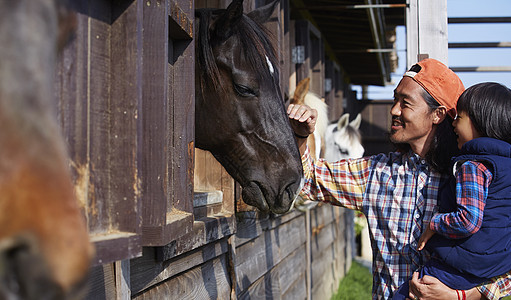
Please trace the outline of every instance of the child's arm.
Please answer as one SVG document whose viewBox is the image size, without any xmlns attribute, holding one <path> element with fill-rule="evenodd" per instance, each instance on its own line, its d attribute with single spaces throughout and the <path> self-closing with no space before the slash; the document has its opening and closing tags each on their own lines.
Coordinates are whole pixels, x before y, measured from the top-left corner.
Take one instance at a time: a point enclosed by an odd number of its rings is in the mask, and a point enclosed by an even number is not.
<svg viewBox="0 0 511 300">
<path fill-rule="evenodd" d="M 456 174 L 456 187 L 457 209 L 455 212 L 439 214 L 435 215 L 432 219 L 429 227 L 435 232 L 449 238 L 464 238 L 478 231 L 482 223 L 485 204 L 488 191 L 488 187 L 492 179 L 492 174 L 482 162 L 466 161 L 461 166 Z"/>
<path fill-rule="evenodd" d="M 435 233 L 428 225 L 424 233 L 423 232 L 418 242 L 418 249 L 419 251 L 422 250 L 427 242 Z"/>
</svg>

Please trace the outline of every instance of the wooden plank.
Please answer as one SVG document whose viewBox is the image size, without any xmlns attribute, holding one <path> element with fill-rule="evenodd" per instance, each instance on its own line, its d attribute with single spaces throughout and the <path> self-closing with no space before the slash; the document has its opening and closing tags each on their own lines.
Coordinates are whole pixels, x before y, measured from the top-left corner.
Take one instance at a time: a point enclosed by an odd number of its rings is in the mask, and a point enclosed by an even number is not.
<svg viewBox="0 0 511 300">
<path fill-rule="evenodd" d="M 130 277 L 130 267 L 129 260 L 121 260 L 123 261 L 118 261 L 114 263 L 115 278 L 115 282 L 116 300 L 123 300 L 131 298 Z"/>
<path fill-rule="evenodd" d="M 305 279 L 305 275 L 302 275 L 291 287 L 282 294 L 282 300 L 300 300 L 311 299 L 307 297 L 306 284 Z"/>
<path fill-rule="evenodd" d="M 86 285 L 88 289 L 85 299 L 115 299 L 115 273 L 113 264 L 107 264 L 103 265 L 99 265 L 92 268 L 91 269 Z"/>
<path fill-rule="evenodd" d="M 194 268 L 204 263 L 227 253 L 228 249 L 226 238 L 213 242 L 195 250 L 187 252 L 170 260 L 162 262 L 156 258 L 156 252 L 154 248 L 144 248 L 144 253 L 142 257 L 130 260 L 131 270 L 131 283 L 132 293 L 136 294 L 148 289 L 183 272 Z"/>
<path fill-rule="evenodd" d="M 295 46 L 304 46 L 305 52 L 305 59 L 304 63 L 295 65 L 296 69 L 296 82 L 298 82 L 305 78 L 310 77 L 310 58 L 311 60 L 310 53 L 310 41 L 309 22 L 305 20 L 296 20 L 295 23 Z"/>
<path fill-rule="evenodd" d="M 450 69 L 455 72 L 511 72 L 511 66 L 478 66 L 472 67 L 468 66 L 470 67 L 451 67 Z"/>
<path fill-rule="evenodd" d="M 239 290 L 236 292 L 239 294 L 247 289 L 250 283 L 260 278 L 275 266 L 281 262 L 284 258 L 298 248 L 303 246 L 305 243 L 304 226 L 304 222 L 303 218 L 295 218 L 289 222 L 284 223 L 272 230 L 263 232 L 259 237 L 238 247 L 236 260 L 237 262 L 236 269 L 238 286 Z"/>
<path fill-rule="evenodd" d="M 472 24 L 476 23 L 480 24 L 481 23 L 511 23 L 511 17 L 452 17 L 448 18 L 448 24 L 472 23 Z"/>
<path fill-rule="evenodd" d="M 448 65 L 447 17 L 447 0 L 434 0 L 423 2 L 418 6 L 418 0 L 411 0 L 407 12 L 407 69 L 413 64 L 420 60 L 421 56 L 427 55 L 431 58 L 434 58 Z"/>
<path fill-rule="evenodd" d="M 116 233 L 93 235 L 90 238 L 96 249 L 96 256 L 92 263 L 97 264 L 105 264 L 120 260 L 136 257 L 142 254 L 142 251 L 140 245 L 140 236 L 136 234 L 128 232 L 120 232 Z"/>
<path fill-rule="evenodd" d="M 154 1 L 142 2 L 140 8 L 142 12 L 142 61 L 142 99 L 139 110 L 139 140 L 141 155 L 139 160 L 141 181 L 143 192 L 142 199 L 143 203 L 143 226 L 145 231 L 152 227 L 160 227 L 166 225 L 166 213 L 169 192 L 167 186 L 168 175 L 167 164 L 169 149 L 166 142 L 170 139 L 167 121 L 170 113 L 166 99 L 168 91 L 167 86 L 169 78 L 166 65 L 168 60 L 168 40 L 167 13 L 166 6 Z M 151 235 L 143 234 L 143 245 L 161 244 L 161 235 Z"/>
<path fill-rule="evenodd" d="M 213 156 L 210 152 L 206 152 L 206 163 L 205 167 L 206 177 L 206 184 L 209 191 L 214 190 L 222 190 L 222 170 L 223 168 L 217 160 Z"/>
<path fill-rule="evenodd" d="M 260 214 L 257 212 L 251 212 L 237 213 L 236 245 L 240 246 L 260 236 L 264 231 L 273 229 L 282 224 L 290 221 L 296 218 L 302 218 L 302 222 L 305 222 L 303 213 L 296 210 L 293 210 L 283 215 L 272 217 L 264 214 Z"/>
<path fill-rule="evenodd" d="M 317 256 L 312 265 L 312 299 L 329 299 L 333 293 L 337 288 L 339 282 L 334 282 L 335 275 L 333 271 L 334 258 L 338 255 L 334 252 L 333 245 L 331 245 L 321 253 L 320 256 Z"/>
<path fill-rule="evenodd" d="M 290 20 L 289 25 L 289 47 L 287 50 L 287 54 L 289 62 L 291 62 L 292 49 L 296 46 L 296 27 L 295 22 L 294 20 Z M 297 65 L 293 63 L 289 63 L 289 88 L 287 92 L 289 96 L 294 90 L 295 92 L 297 81 L 296 66 Z"/>
<path fill-rule="evenodd" d="M 276 271 L 271 271 L 266 274 L 260 278 L 251 285 L 248 290 L 238 295 L 237 299 L 240 300 L 275 299 L 280 299 L 282 292 L 278 280 L 275 280 L 276 275 L 277 277 Z"/>
<path fill-rule="evenodd" d="M 303 282 L 305 271 L 303 262 L 305 253 L 304 247 L 300 247 L 292 253 L 288 255 L 278 264 L 266 273 L 260 278 L 253 282 L 247 290 L 238 294 L 238 299 L 281 299 L 283 294 L 291 290 L 296 282 Z M 288 295 L 293 293 L 291 291 Z"/>
<path fill-rule="evenodd" d="M 311 252 L 313 263 L 314 263 L 316 256 L 327 248 L 331 245 L 336 242 L 336 237 L 337 227 L 335 223 L 330 223 L 325 226 L 319 233 L 315 234 L 313 232 L 311 244 Z"/>
<path fill-rule="evenodd" d="M 91 237 L 96 247 L 96 263 L 105 263 L 120 259 L 125 259 L 141 254 L 139 240 L 135 235 L 139 233 L 140 217 L 140 203 L 138 196 L 136 154 L 136 110 L 139 86 L 136 81 L 138 71 L 136 32 L 136 7 L 131 3 L 112 3 L 101 1 L 73 1 L 71 8 L 77 12 L 77 24 L 76 37 L 58 60 L 58 70 L 56 84 L 59 101 L 59 118 L 68 143 L 77 196 L 85 212 Z"/>
<path fill-rule="evenodd" d="M 194 192 L 204 192 L 209 190 L 207 183 L 206 170 L 206 157 L 208 152 L 204 150 L 199 149 L 195 148 L 195 158 L 194 181 Z"/>
<path fill-rule="evenodd" d="M 144 300 L 147 299 L 229 299 L 231 290 L 228 271 L 226 265 L 226 256 L 222 255 L 217 258 L 213 259 L 170 279 L 155 286 L 141 294 L 134 295 L 132 299 Z"/>
<path fill-rule="evenodd" d="M 281 26 L 281 34 L 279 54 L 281 65 L 281 76 L 280 80 L 282 88 L 282 93 L 285 97 L 288 96 L 290 88 L 290 83 L 289 83 L 291 67 L 292 63 L 291 64 L 290 50 L 291 52 L 290 41 L 291 36 L 290 23 L 290 14 L 291 10 L 289 0 L 281 0 L 280 5 L 280 11 L 279 18 Z"/>
<path fill-rule="evenodd" d="M 109 104 L 110 100 L 109 85 L 111 78 L 110 55 L 111 51 L 109 42 L 110 34 L 110 28 L 108 24 L 93 18 L 88 18 L 88 29 L 90 33 L 88 37 L 88 52 L 86 64 L 87 74 L 86 82 L 88 89 L 87 93 L 88 109 L 88 125 L 89 131 L 88 136 L 89 140 L 88 149 L 90 180 L 88 184 L 88 219 L 89 229 L 92 234 L 98 234 L 108 231 L 110 227 L 108 215 L 109 211 L 108 202 L 110 198 L 110 183 L 108 154 L 110 153 L 109 129 L 111 114 Z M 110 19 L 111 4 L 96 0 L 90 2 L 89 8 L 95 14 L 102 14 L 103 18 Z"/>
<path fill-rule="evenodd" d="M 221 171 L 221 183 L 223 195 L 222 209 L 224 213 L 231 214 L 235 214 L 236 193 L 235 188 L 235 182 L 233 178 L 232 178 L 222 166 Z"/>
<path fill-rule="evenodd" d="M 304 263 L 306 258 L 305 244 L 304 244 L 288 255 L 286 255 L 282 262 L 278 264 L 277 268 L 278 268 L 279 280 L 281 289 L 281 293 L 284 294 L 291 290 L 296 283 L 297 282 L 301 282 L 306 277 L 304 277 L 307 271 Z"/>
<path fill-rule="evenodd" d="M 192 230 L 183 235 L 164 246 L 156 248 L 157 250 L 157 261 L 165 261 L 182 254 L 205 245 L 207 244 L 232 235 L 236 232 L 236 226 L 235 217 L 231 215 L 226 215 L 222 216 L 211 216 L 199 219 L 194 222 Z"/>
<path fill-rule="evenodd" d="M 510 48 L 511 46 L 511 42 L 458 42 L 456 43 L 448 43 L 448 47 L 451 48 Z"/>
<path fill-rule="evenodd" d="M 191 37 L 183 38 L 182 32 L 170 24 L 182 21 L 170 18 L 169 24 L 169 54 L 167 67 L 169 74 L 168 97 L 170 110 L 172 114 L 170 121 L 170 127 L 171 137 L 169 147 L 173 151 L 168 167 L 171 174 L 169 185 L 171 189 L 171 204 L 167 209 L 167 214 L 176 211 L 193 212 L 193 182 L 194 138 L 194 115 L 195 93 L 193 84 L 195 77 L 195 70 L 194 66 L 195 58 L 195 46 Z M 194 5 L 192 0 L 179 0 L 168 4 L 174 7 L 179 7 L 187 16 L 193 16 Z M 179 233 L 171 230 L 169 240 L 174 239 Z"/>
<path fill-rule="evenodd" d="M 138 70 L 141 64 L 137 56 L 137 9 L 136 2 L 132 2 L 128 7 L 123 4 L 112 4 L 112 14 L 117 17 L 113 20 L 110 31 L 111 69 L 110 96 L 109 107 L 110 117 L 108 131 L 109 140 L 108 165 L 109 169 L 107 174 L 110 178 L 110 192 L 108 204 L 108 217 L 110 229 L 116 229 L 123 232 L 140 233 L 140 225 L 142 221 L 139 180 L 137 167 L 137 125 L 138 103 L 141 98 L 141 87 L 138 77 Z M 123 257 L 127 259 L 132 257 Z"/>
<path fill-rule="evenodd" d="M 335 213 L 336 207 L 332 205 L 324 204 L 320 204 L 311 210 L 311 224 L 313 232 L 319 231 L 328 224 L 335 221 Z"/>
<path fill-rule="evenodd" d="M 78 200 L 87 217 L 89 211 L 87 207 L 88 199 L 88 186 L 90 174 L 88 155 L 88 125 L 87 121 L 88 111 L 87 61 L 88 51 L 87 43 L 88 39 L 88 26 L 87 28 L 88 16 L 81 14 L 77 14 L 77 27 L 75 32 L 75 36 L 65 48 L 57 60 L 56 77 L 55 83 L 58 102 L 58 107 L 57 112 L 70 157 L 70 162 L 76 194 Z M 77 0 L 72 6 L 73 10 L 78 10 L 78 6 L 85 4 Z"/>
</svg>

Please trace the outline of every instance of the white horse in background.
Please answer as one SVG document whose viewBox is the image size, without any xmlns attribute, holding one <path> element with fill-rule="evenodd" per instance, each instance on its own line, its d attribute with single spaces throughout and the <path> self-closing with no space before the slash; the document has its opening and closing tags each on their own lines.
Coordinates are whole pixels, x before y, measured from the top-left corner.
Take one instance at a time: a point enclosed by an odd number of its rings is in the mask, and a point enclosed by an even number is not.
<svg viewBox="0 0 511 300">
<path fill-rule="evenodd" d="M 324 158 L 329 162 L 334 162 L 342 159 L 351 158 L 359 158 L 363 156 L 364 152 L 361 136 L 359 129 L 361 122 L 361 116 L 359 113 L 353 121 L 349 122 L 349 114 L 345 113 L 337 122 L 328 126 L 325 133 L 325 147 Z"/>
<path fill-rule="evenodd" d="M 359 158 L 363 156 L 365 150 L 362 145 L 361 135 L 359 129 L 361 122 L 361 116 L 359 113 L 353 121 L 349 122 L 349 114 L 345 113 L 336 123 L 327 126 L 323 139 L 324 143 L 324 154 L 318 158 L 323 159 L 329 162 L 335 162 L 342 159 L 353 158 Z M 298 210 L 303 211 L 310 209 L 316 206 L 320 202 L 298 198 L 294 205 Z M 318 122 L 320 117 L 319 110 L 318 112 Z"/>
</svg>

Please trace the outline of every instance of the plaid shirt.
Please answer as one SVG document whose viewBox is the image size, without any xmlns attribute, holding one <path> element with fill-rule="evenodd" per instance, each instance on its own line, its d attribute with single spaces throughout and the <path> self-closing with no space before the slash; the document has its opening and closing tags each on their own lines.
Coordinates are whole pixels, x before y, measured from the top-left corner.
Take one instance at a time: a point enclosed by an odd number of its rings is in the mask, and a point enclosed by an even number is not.
<svg viewBox="0 0 511 300">
<path fill-rule="evenodd" d="M 479 162 L 467 161 L 462 164 L 456 173 L 457 210 L 453 212 L 449 213 L 435 215 L 432 219 L 429 227 L 434 231 L 448 238 L 455 239 L 463 238 L 471 235 L 478 231 L 482 224 L 488 189 L 492 179 L 492 175 L 485 165 Z"/>
<path fill-rule="evenodd" d="M 393 293 L 428 257 L 416 251 L 417 242 L 423 230 L 437 210 L 436 202 L 441 175 L 429 168 L 425 161 L 412 152 L 403 154 L 395 152 L 387 155 L 381 154 L 365 158 L 344 160 L 334 163 L 329 163 L 321 159 L 314 162 L 308 149 L 302 157 L 305 179 L 305 185 L 301 192 L 301 196 L 306 199 L 312 199 L 337 205 L 363 212 L 367 218 L 371 239 L 373 254 L 373 299 L 390 299 Z M 494 284 L 479 289 L 490 299 L 498 299 L 491 296 L 499 291 L 503 292 Z M 509 280 L 502 280 L 504 291 Z"/>
</svg>

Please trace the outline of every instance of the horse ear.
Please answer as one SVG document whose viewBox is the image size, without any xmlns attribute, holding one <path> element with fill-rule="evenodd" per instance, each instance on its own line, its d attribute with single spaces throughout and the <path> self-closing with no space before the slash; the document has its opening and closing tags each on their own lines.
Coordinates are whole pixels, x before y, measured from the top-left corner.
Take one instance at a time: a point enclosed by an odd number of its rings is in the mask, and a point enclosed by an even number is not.
<svg viewBox="0 0 511 300">
<path fill-rule="evenodd" d="M 351 126 L 356 129 L 358 129 L 360 127 L 361 123 L 361 114 L 360 113 L 356 115 L 358 116 L 354 119 L 354 120 L 350 122 L 350 126 Z"/>
<path fill-rule="evenodd" d="M 340 130 L 346 127 L 349 123 L 349 113 L 346 113 L 342 115 L 337 124 L 337 129 Z"/>
<path fill-rule="evenodd" d="M 213 32 L 219 39 L 224 40 L 228 39 L 233 33 L 233 30 L 237 25 L 240 21 L 243 15 L 243 0 L 233 0 L 222 15 L 220 15 L 214 25 Z"/>
<path fill-rule="evenodd" d="M 294 104 L 304 104 L 306 94 L 308 93 L 310 84 L 310 78 L 308 77 L 304 79 L 303 79 L 298 83 L 292 98 L 291 99 L 291 103 Z"/>
<path fill-rule="evenodd" d="M 256 9 L 246 14 L 249 17 L 256 22 L 260 23 L 258 24 L 262 24 L 264 23 L 270 18 L 278 3 L 280 3 L 280 0 L 275 0 L 270 3 Z"/>
</svg>

